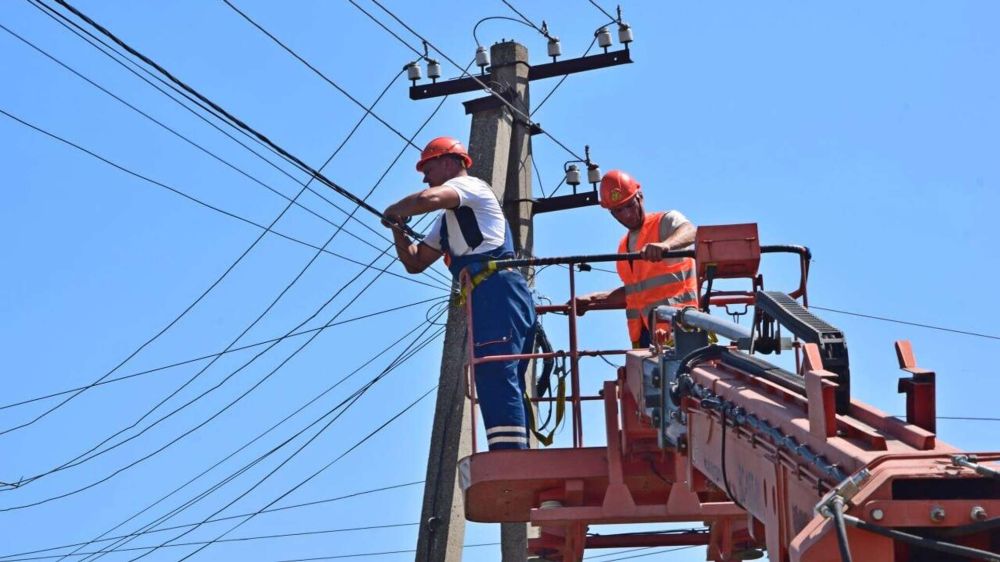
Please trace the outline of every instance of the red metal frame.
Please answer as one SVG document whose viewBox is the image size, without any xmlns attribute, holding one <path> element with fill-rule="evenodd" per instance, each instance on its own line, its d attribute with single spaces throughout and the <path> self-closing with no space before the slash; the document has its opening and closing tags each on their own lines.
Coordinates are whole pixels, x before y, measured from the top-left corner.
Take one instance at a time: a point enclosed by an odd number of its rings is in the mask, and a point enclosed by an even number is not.
<svg viewBox="0 0 1000 562">
<path fill-rule="evenodd" d="M 899 391 L 907 396 L 907 420 L 900 420 L 856 400 L 845 415 L 835 413 L 833 375 L 825 370 L 815 344 L 796 345 L 796 369 L 805 379 L 805 396 L 712 359 L 701 360 L 689 372 L 691 383 L 747 414 L 766 421 L 770 428 L 822 458 L 825 466 L 750 426 L 725 423 L 719 411 L 690 396 L 681 399 L 688 432 L 678 448 L 661 448 L 653 422 L 646 414 L 642 362 L 658 350 L 578 351 L 574 269 L 569 265 L 570 304 L 538 307 L 538 313 L 565 312 L 569 318 L 569 351 L 472 359 L 473 333 L 469 321 L 469 398 L 476 404 L 472 369 L 483 362 L 529 358 L 569 357 L 570 363 L 573 447 L 475 453 L 461 461 L 460 472 L 468 520 L 490 522 L 528 522 L 540 528 L 539 538 L 529 540 L 529 552 L 553 561 L 579 562 L 586 548 L 638 546 L 707 545 L 709 560 L 734 560 L 746 549 L 766 549 L 771 560 L 786 562 L 832 562 L 840 559 L 832 522 L 817 509 L 828 493 L 842 485 L 828 468 L 835 465 L 841 474 L 871 474 L 846 495 L 847 514 L 887 528 L 948 528 L 966 525 L 977 508 L 995 519 L 1000 513 L 1000 487 L 951 461 L 958 450 L 937 440 L 934 431 L 935 373 L 918 367 L 908 341 L 895 344 L 901 370 L 911 375 L 900 380 Z M 586 536 L 588 524 L 700 521 L 710 525 L 708 534 Z M 907 545 L 849 526 L 847 534 L 855 561 L 903 562 L 913 553 Z M 596 397 L 580 395 L 579 358 L 612 353 L 626 355 L 626 364 Z M 607 446 L 584 447 L 580 409 L 585 400 L 603 400 Z M 955 543 L 988 550 L 1000 543 L 1000 532 L 986 530 L 951 539 Z M 721 294 L 709 304 L 752 302 L 752 292 Z M 800 254 L 800 287 L 792 294 L 806 302 L 807 254 Z M 998 463 L 1000 453 L 980 453 L 976 463 Z M 746 269 L 757 289 L 763 284 L 755 266 Z M 726 258 L 739 262 L 739 252 Z"/>
<path fill-rule="evenodd" d="M 490 362 L 506 361 L 527 359 L 531 360 L 551 358 L 569 358 L 570 366 L 570 391 L 566 397 L 571 413 L 572 448 L 583 448 L 582 402 L 603 400 L 601 395 L 582 395 L 580 388 L 579 361 L 581 357 L 591 357 L 626 354 L 629 350 L 579 350 L 577 336 L 577 311 L 575 295 L 575 271 L 572 263 L 567 268 L 569 272 L 570 300 L 567 305 L 551 305 L 535 307 L 538 314 L 553 313 L 565 313 L 568 320 L 569 342 L 569 350 L 549 353 L 497 355 L 479 358 L 474 357 L 474 338 L 472 318 L 472 298 L 465 299 L 465 308 L 467 323 L 466 395 L 473 405 L 472 412 L 472 445 L 474 453 L 478 451 L 476 435 L 476 407 L 478 400 L 475 393 L 474 370 L 477 365 Z M 471 279 L 464 270 L 459 277 L 464 294 L 471 294 Z M 531 399 L 534 403 L 555 401 L 555 398 L 536 398 Z"/>
</svg>

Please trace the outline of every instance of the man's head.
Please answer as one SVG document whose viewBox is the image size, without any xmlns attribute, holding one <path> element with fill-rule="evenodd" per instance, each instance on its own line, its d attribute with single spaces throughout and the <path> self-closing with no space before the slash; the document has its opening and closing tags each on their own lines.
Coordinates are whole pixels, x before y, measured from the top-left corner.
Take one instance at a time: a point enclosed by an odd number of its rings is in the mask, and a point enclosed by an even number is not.
<svg viewBox="0 0 1000 562">
<path fill-rule="evenodd" d="M 449 137 L 438 137 L 429 142 L 424 149 L 416 166 L 417 171 L 424 174 L 423 182 L 431 186 L 437 186 L 457 176 L 465 175 L 466 171 L 472 164 L 472 160 L 464 146 L 456 139 Z"/>
<path fill-rule="evenodd" d="M 609 210 L 616 220 L 631 231 L 642 227 L 645 216 L 641 186 L 633 177 L 621 170 L 611 170 L 602 177 L 600 188 L 600 205 Z"/>
</svg>

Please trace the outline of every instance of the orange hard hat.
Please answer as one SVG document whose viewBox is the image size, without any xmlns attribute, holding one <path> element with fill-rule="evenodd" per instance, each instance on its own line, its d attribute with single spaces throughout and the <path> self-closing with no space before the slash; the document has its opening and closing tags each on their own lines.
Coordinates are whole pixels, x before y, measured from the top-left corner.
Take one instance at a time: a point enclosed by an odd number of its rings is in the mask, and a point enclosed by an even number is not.
<svg viewBox="0 0 1000 562">
<path fill-rule="evenodd" d="M 610 209 L 616 208 L 626 204 L 634 198 L 641 188 L 640 184 L 634 178 L 624 171 L 618 170 L 611 170 L 604 175 L 600 184 L 600 204 L 603 208 Z"/>
<path fill-rule="evenodd" d="M 456 139 L 451 137 L 439 137 L 430 141 L 423 150 L 420 158 L 416 165 L 417 172 L 422 172 L 423 165 L 428 161 L 442 156 L 448 154 L 454 154 L 460 156 L 464 160 L 466 168 L 471 168 L 473 162 L 466 149 L 462 143 Z"/>
</svg>

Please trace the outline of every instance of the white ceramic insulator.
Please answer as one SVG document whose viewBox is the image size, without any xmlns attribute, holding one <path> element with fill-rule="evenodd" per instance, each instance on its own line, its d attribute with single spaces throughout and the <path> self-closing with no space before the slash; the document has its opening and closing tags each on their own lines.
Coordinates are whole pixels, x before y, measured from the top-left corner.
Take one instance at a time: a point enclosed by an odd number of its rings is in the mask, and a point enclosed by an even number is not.
<svg viewBox="0 0 1000 562">
<path fill-rule="evenodd" d="M 415 62 L 411 62 L 406 66 L 407 74 L 408 79 L 412 81 L 420 80 L 422 78 L 422 74 L 420 66 Z"/>
<path fill-rule="evenodd" d="M 598 44 L 601 48 L 609 48 L 612 44 L 612 40 L 610 32 L 607 27 L 603 27 L 598 30 L 597 34 Z"/>
<path fill-rule="evenodd" d="M 581 182 L 581 176 L 578 167 L 575 165 L 570 165 L 566 171 L 566 182 L 568 185 L 575 186 L 579 185 Z"/>
<path fill-rule="evenodd" d="M 489 54 L 484 46 L 477 47 L 475 58 L 477 67 L 487 67 L 490 63 Z"/>
<path fill-rule="evenodd" d="M 633 33 L 631 27 L 626 23 L 619 23 L 618 34 L 619 43 L 626 45 L 633 41 Z"/>
<path fill-rule="evenodd" d="M 549 39 L 547 48 L 548 52 L 548 56 L 553 57 L 557 57 L 561 55 L 561 46 L 560 42 L 558 38 Z"/>
</svg>

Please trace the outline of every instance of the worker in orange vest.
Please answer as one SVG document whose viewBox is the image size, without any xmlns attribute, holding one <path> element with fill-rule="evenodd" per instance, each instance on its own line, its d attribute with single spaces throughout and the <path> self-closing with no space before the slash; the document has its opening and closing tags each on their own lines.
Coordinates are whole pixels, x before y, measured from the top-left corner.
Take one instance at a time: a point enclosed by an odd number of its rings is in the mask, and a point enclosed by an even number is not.
<svg viewBox="0 0 1000 562">
<path fill-rule="evenodd" d="M 594 293 L 576 298 L 577 312 L 581 315 L 593 306 L 604 305 L 614 308 L 625 307 L 630 339 L 634 348 L 648 347 L 651 341 L 648 324 L 650 312 L 659 305 L 698 306 L 698 291 L 694 260 L 689 258 L 663 260 L 664 252 L 688 249 L 695 241 L 696 228 L 683 214 L 674 210 L 663 212 L 646 212 L 640 185 L 630 174 L 620 170 L 613 170 L 605 174 L 600 183 L 600 205 L 610 211 L 611 215 L 629 230 L 619 243 L 618 253 L 641 252 L 643 260 L 617 261 L 617 271 L 624 285 L 609 292 Z"/>
</svg>

